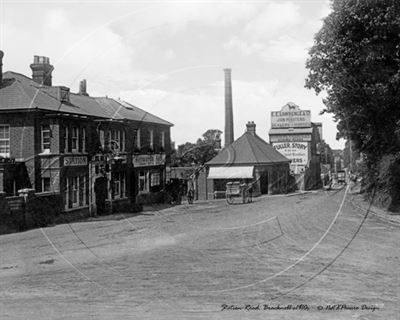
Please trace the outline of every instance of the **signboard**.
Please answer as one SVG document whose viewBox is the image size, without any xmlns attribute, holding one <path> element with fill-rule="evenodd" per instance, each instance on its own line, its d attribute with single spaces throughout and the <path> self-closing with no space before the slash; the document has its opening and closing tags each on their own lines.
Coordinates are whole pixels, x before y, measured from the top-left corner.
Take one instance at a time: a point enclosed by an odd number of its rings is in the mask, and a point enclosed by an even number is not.
<svg viewBox="0 0 400 320">
<path fill-rule="evenodd" d="M 82 166 L 87 165 L 88 161 L 87 160 L 87 156 L 68 156 L 64 157 L 64 166 Z"/>
<path fill-rule="evenodd" d="M 151 155 L 141 155 L 133 156 L 132 161 L 134 167 L 138 167 L 155 166 L 164 165 L 165 163 L 165 154 L 155 154 Z"/>
<path fill-rule="evenodd" d="M 281 111 L 271 111 L 271 128 L 286 128 L 307 127 L 311 127 L 311 110 L 301 110 L 299 106 L 298 106 L 293 103 L 289 103 L 282 107 Z"/>
<path fill-rule="evenodd" d="M 283 135 L 270 135 L 270 142 L 277 142 L 300 141 L 298 142 L 304 141 L 304 142 L 313 140 L 311 134 L 285 134 Z"/>
<path fill-rule="evenodd" d="M 308 161 L 308 143 L 306 142 L 285 142 L 283 143 L 273 143 L 273 147 L 282 154 L 289 159 L 292 160 L 291 165 L 306 165 Z"/>
</svg>

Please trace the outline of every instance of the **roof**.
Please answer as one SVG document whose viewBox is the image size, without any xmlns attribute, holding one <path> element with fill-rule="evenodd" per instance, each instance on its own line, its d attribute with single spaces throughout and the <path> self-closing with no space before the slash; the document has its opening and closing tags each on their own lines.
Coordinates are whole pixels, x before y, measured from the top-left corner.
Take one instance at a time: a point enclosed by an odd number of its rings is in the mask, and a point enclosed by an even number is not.
<svg viewBox="0 0 400 320">
<path fill-rule="evenodd" d="M 311 127 L 307 127 L 309 128 L 284 128 L 286 129 L 280 128 L 271 128 L 269 132 L 270 135 L 277 134 L 306 134 L 306 133 L 310 134 L 313 132 L 313 128 Z"/>
<path fill-rule="evenodd" d="M 31 79 L 21 74 L 8 71 L 3 74 L 3 82 L 1 87 L 0 102 L 0 111 L 4 110 L 8 111 L 26 109 L 35 109 L 53 111 L 64 113 L 89 116 L 108 119 L 125 120 L 130 120 L 173 126 L 173 124 L 132 105 L 127 102 L 106 97 L 93 97 L 70 93 L 70 102 L 66 103 L 58 101 L 58 88 L 40 85 Z"/>
<path fill-rule="evenodd" d="M 255 134 L 254 135 L 246 131 L 241 137 L 236 140 L 230 145 L 221 150 L 218 155 L 205 164 L 210 166 L 225 165 L 258 165 L 267 164 L 288 163 L 291 161 L 280 153 L 268 143 Z"/>
</svg>

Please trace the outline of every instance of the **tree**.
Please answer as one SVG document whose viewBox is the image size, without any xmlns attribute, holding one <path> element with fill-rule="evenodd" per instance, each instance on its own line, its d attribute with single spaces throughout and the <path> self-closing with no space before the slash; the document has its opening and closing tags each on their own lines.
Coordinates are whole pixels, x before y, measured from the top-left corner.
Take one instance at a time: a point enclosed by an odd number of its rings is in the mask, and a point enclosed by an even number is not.
<svg viewBox="0 0 400 320">
<path fill-rule="evenodd" d="M 213 158 L 217 154 L 221 144 L 220 136 L 222 131 L 215 129 L 208 129 L 202 136 L 202 138 L 199 138 L 195 144 L 194 143 L 186 142 L 185 144 L 179 145 L 175 155 L 173 165 L 179 166 L 183 166 L 202 165 Z"/>
<path fill-rule="evenodd" d="M 306 64 L 310 74 L 306 80 L 306 87 L 315 90 L 317 94 L 324 90 L 327 94 L 324 103 L 326 107 L 323 112 L 333 113 L 338 125 L 339 137 L 343 137 L 353 141 L 355 148 L 366 156 L 369 168 L 375 167 L 382 157 L 387 154 L 393 154 L 400 151 L 400 140 L 396 130 L 400 121 L 400 0 L 333 0 L 331 14 L 324 19 L 323 27 L 315 36 L 314 45 L 309 52 L 310 56 Z"/>
</svg>

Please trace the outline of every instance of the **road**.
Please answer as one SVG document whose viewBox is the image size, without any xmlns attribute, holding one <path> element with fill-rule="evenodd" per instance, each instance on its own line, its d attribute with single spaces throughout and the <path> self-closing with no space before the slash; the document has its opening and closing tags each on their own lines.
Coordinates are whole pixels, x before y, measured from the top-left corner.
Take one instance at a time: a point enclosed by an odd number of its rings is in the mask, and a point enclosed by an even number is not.
<svg viewBox="0 0 400 320">
<path fill-rule="evenodd" d="M 211 201 L 173 207 L 136 216 L 127 216 L 61 225 L 0 237 L 0 319 L 330 319 L 397 319 L 400 312 L 399 295 L 400 282 L 399 273 L 400 239 L 399 226 L 376 218 L 352 205 L 352 195 L 342 191 L 325 191 L 293 196 L 264 196 L 247 205 L 228 205 L 223 201 Z"/>
</svg>

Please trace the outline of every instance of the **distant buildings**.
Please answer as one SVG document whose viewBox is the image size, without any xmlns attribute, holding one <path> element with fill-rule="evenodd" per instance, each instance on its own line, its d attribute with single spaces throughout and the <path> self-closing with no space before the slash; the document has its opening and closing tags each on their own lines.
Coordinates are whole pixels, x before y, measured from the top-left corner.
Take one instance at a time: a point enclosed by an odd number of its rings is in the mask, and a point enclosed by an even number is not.
<svg viewBox="0 0 400 320">
<path fill-rule="evenodd" d="M 20 188 L 33 188 L 37 192 L 51 192 L 61 194 L 65 212 L 78 211 L 85 213 L 97 211 L 95 207 L 104 206 L 103 210 L 124 210 L 125 206 L 134 203 L 137 195 L 156 193 L 162 189 L 165 181 L 165 171 L 171 146 L 170 137 L 171 123 L 126 102 L 105 97 L 91 97 L 86 90 L 86 81 L 81 81 L 79 93 L 72 93 L 66 86 L 53 86 L 52 81 L 53 67 L 47 57 L 35 56 L 32 66 L 32 79 L 24 75 L 9 71 L 1 74 L 0 81 L 0 192 L 4 192 L 8 195 L 15 195 Z"/>
</svg>

